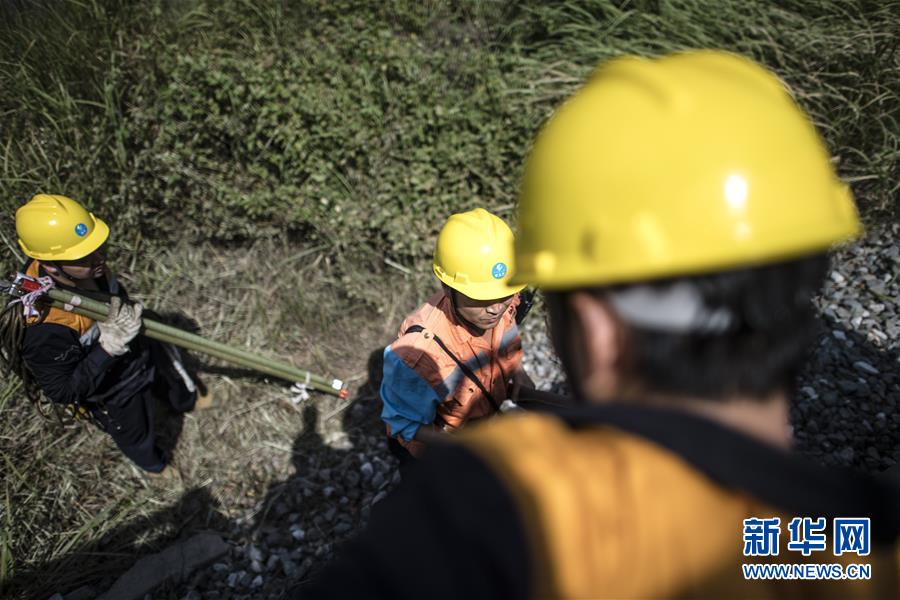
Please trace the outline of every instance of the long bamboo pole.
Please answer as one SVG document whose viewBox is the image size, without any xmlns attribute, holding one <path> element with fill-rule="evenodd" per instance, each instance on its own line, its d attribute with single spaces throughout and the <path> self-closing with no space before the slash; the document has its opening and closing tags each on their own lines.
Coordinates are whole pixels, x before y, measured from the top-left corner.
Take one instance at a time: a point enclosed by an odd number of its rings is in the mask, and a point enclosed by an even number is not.
<svg viewBox="0 0 900 600">
<path fill-rule="evenodd" d="M 143 319 L 144 330 L 142 334 L 154 339 L 190 350 L 207 354 L 231 363 L 290 381 L 303 383 L 313 389 L 346 398 L 347 391 L 340 380 L 330 380 L 289 364 L 263 357 L 247 351 L 201 337 L 150 319 Z M 58 289 L 50 289 L 47 293 L 55 307 L 101 321 L 106 319 L 109 309 L 108 304 Z"/>
</svg>

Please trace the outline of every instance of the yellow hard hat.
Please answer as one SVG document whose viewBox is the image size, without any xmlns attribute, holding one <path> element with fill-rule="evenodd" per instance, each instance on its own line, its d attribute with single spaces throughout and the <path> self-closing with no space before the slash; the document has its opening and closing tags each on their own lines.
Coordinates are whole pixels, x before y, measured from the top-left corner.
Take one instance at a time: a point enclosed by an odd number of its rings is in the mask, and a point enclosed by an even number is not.
<svg viewBox="0 0 900 600">
<path fill-rule="evenodd" d="M 67 197 L 59 195 L 38 194 L 16 211 L 16 227 L 19 245 L 27 256 L 40 260 L 75 260 L 91 254 L 107 240 L 109 233 L 108 226 L 75 201 Z"/>
<path fill-rule="evenodd" d="M 470 211 L 451 215 L 439 234 L 435 248 L 433 270 L 439 280 L 468 297 L 478 300 L 491 300 L 507 297 L 523 289 L 524 285 L 513 286 L 509 285 L 513 259 L 513 233 L 504 221 L 481 207 Z"/>
<path fill-rule="evenodd" d="M 520 205 L 514 281 L 554 289 L 629 282 L 659 277 L 711 272 L 807 255 L 858 235 L 862 230 L 850 190 L 835 175 L 826 149 L 813 126 L 776 77 L 749 59 L 721 51 L 692 51 L 654 59 L 630 57 L 614 59 L 601 66 L 585 85 L 557 111 L 540 133 L 525 168 Z"/>
</svg>

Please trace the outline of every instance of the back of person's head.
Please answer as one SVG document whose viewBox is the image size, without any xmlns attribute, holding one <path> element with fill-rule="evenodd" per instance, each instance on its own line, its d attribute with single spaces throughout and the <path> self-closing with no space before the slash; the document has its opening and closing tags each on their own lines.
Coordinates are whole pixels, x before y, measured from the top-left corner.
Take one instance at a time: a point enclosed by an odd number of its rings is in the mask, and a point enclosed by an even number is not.
<svg viewBox="0 0 900 600">
<path fill-rule="evenodd" d="M 630 57 L 606 62 L 542 129 L 526 166 L 520 205 L 514 283 L 534 284 L 548 291 L 554 341 L 569 374 L 584 377 L 584 358 L 575 354 L 609 336 L 616 337 L 616 368 L 645 391 L 668 395 L 719 398 L 738 395 L 762 398 L 789 385 L 800 367 L 816 326 L 812 301 L 827 271 L 827 249 L 858 234 L 860 227 L 850 190 L 836 178 L 824 145 L 809 120 L 775 76 L 749 60 L 725 52 L 699 51 L 676 54 L 653 60 Z M 579 313 L 573 295 L 595 299 L 615 322 L 598 333 L 596 320 Z"/>
<path fill-rule="evenodd" d="M 788 389 L 802 366 L 805 355 L 816 334 L 816 314 L 811 299 L 820 288 L 828 266 L 827 256 L 820 253 L 811 257 L 700 276 L 685 276 L 653 281 L 643 285 L 628 284 L 592 290 L 596 297 L 608 299 L 617 315 L 627 326 L 627 347 L 623 358 L 628 372 L 634 374 L 649 391 L 672 395 L 711 398 L 746 396 L 762 398 L 778 390 Z M 550 302 L 557 306 L 562 298 L 551 296 Z"/>
</svg>

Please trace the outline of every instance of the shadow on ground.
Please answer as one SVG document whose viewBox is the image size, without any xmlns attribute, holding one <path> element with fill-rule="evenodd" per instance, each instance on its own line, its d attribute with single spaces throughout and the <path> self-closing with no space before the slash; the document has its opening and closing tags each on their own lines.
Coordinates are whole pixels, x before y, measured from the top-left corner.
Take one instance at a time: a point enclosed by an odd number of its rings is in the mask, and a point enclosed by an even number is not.
<svg viewBox="0 0 900 600">
<path fill-rule="evenodd" d="M 218 503 L 204 487 L 185 491 L 175 503 L 110 531 L 98 540 L 73 548 L 57 559 L 15 573 L 4 589 L 4 597 L 45 598 L 56 592 L 65 594 L 84 586 L 89 587 L 88 597 L 95 597 L 110 587 L 118 576 L 125 572 L 141 556 L 161 551 L 178 539 L 185 539 L 201 531 L 224 532 L 228 527 L 228 521 L 220 514 Z M 105 514 L 95 516 L 98 521 L 103 519 Z"/>
<path fill-rule="evenodd" d="M 293 476 L 270 485 L 253 522 L 248 543 L 237 551 L 245 556 L 237 558 L 240 564 L 259 562 L 258 568 L 264 575 L 260 591 L 267 597 L 279 597 L 304 580 L 330 558 L 336 546 L 359 529 L 367 518 L 371 505 L 388 491 L 393 483 L 396 464 L 387 449 L 379 416 L 380 408 L 377 392 L 380 383 L 382 346 L 370 352 L 366 381 L 359 386 L 354 397 L 329 413 L 310 401 L 303 409 L 304 428 L 292 445 Z M 331 430 L 329 420 L 341 418 L 342 433 L 326 433 L 327 441 L 320 432 Z M 253 568 L 242 576 L 244 585 L 253 582 Z"/>
</svg>

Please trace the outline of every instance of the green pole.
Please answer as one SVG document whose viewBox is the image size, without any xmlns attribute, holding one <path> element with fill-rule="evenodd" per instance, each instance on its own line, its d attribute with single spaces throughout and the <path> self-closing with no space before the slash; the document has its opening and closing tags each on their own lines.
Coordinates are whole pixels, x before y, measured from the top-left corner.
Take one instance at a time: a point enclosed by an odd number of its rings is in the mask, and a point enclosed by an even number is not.
<svg viewBox="0 0 900 600">
<path fill-rule="evenodd" d="M 341 397 L 345 397 L 347 393 L 342 382 L 336 379 L 331 381 L 289 364 L 264 357 L 241 349 L 228 346 L 150 319 L 143 319 L 144 335 L 154 339 L 190 350 L 199 352 L 270 375 L 290 381 L 304 383 L 313 389 Z M 104 321 L 108 315 L 109 308 L 106 303 L 55 288 L 47 292 L 55 307 L 99 321 Z"/>
</svg>

